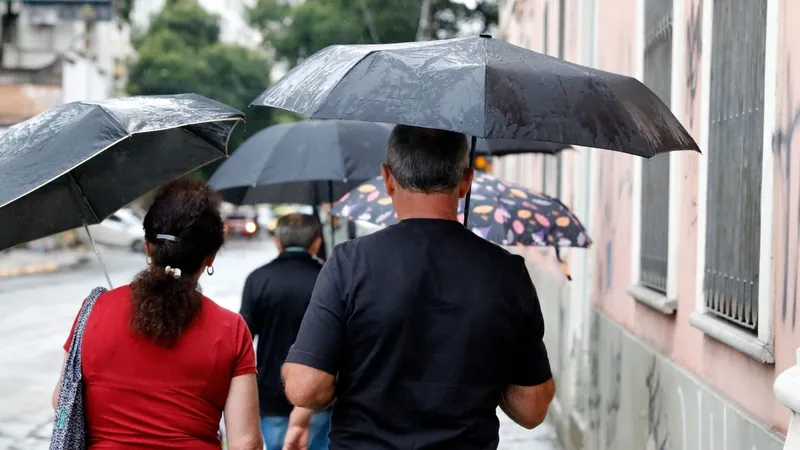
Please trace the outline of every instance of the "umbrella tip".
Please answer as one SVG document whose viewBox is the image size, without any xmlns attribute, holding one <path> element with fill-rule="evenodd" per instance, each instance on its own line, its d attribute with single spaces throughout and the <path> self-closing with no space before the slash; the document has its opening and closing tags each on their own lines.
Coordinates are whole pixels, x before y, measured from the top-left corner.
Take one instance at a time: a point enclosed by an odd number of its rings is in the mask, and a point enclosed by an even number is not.
<svg viewBox="0 0 800 450">
<path fill-rule="evenodd" d="M 479 37 L 483 38 L 487 38 L 491 39 L 493 35 L 485 33 L 481 33 L 480 35 L 479 33 Z"/>
</svg>

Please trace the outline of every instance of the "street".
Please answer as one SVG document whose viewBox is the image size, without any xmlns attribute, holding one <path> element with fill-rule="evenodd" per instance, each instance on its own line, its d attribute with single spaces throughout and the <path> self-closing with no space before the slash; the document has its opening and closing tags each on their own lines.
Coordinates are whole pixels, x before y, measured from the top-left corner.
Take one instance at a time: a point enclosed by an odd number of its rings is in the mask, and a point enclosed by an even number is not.
<svg viewBox="0 0 800 450">
<path fill-rule="evenodd" d="M 45 275 L 0 279 L 0 301 L 4 312 L 0 319 L 0 449 L 35 450 L 48 448 L 52 417 L 51 394 L 58 375 L 63 354 L 62 346 L 83 299 L 94 287 L 106 285 L 99 263 L 95 260 L 75 271 Z M 222 306 L 237 311 L 245 276 L 253 269 L 267 262 L 277 254 L 272 242 L 231 240 L 218 256 L 213 277 L 203 276 L 201 283 L 204 293 Z M 559 448 L 554 429 L 549 422 L 532 431 L 526 431 L 511 422 L 500 412 L 501 424 L 501 450 L 553 450 Z M 122 250 L 100 249 L 113 283 L 118 286 L 128 283 L 145 264 L 145 256 Z"/>
</svg>

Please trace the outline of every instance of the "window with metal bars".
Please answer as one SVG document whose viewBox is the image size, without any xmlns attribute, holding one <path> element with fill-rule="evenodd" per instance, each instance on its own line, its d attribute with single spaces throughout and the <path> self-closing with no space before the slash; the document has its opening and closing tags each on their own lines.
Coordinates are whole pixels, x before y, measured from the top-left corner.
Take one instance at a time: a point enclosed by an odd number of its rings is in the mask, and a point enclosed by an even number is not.
<svg viewBox="0 0 800 450">
<path fill-rule="evenodd" d="M 663 154 L 642 162 L 641 224 L 640 285 L 661 293 L 666 293 L 668 270 L 669 180 L 670 168 L 669 155 Z M 672 65 L 672 22 L 673 0 L 645 0 L 645 15 L 644 82 L 666 105 L 670 105 L 671 97 Z"/>
<path fill-rule="evenodd" d="M 707 311 L 755 333 L 758 328 L 758 297 L 761 223 L 761 198 L 763 154 L 765 42 L 766 38 L 766 2 L 746 0 L 714 0 L 711 64 L 708 164 L 706 249 L 703 287 Z"/>
</svg>

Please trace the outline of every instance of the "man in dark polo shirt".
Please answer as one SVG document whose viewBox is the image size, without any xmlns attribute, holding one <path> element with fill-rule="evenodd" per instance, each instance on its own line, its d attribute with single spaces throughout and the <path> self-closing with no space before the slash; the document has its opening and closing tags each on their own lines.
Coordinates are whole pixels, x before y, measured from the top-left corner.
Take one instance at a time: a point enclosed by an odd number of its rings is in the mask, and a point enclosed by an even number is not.
<svg viewBox="0 0 800 450">
<path fill-rule="evenodd" d="M 555 390 L 543 338 L 544 326 L 539 301 L 522 257 L 516 256 L 468 231 L 457 220 L 457 204 L 469 189 L 474 172 L 469 168 L 467 142 L 464 134 L 398 125 L 390 137 L 387 161 L 381 170 L 400 223 L 356 240 L 342 243 L 332 252 L 319 277 L 295 343 L 290 350 L 282 371 L 288 398 L 293 404 L 313 409 L 324 409 L 335 399 L 330 437 L 332 450 L 435 449 L 497 449 L 499 424 L 496 412 L 498 405 L 518 424 L 533 429 L 543 421 Z M 297 448 L 287 440 L 287 449 Z"/>
<path fill-rule="evenodd" d="M 268 449 L 281 449 L 289 427 L 290 415 L 302 417 L 305 423 L 303 437 L 309 441 L 308 450 L 327 450 L 330 421 L 330 412 L 319 412 L 312 416 L 311 411 L 293 407 L 285 397 L 280 374 L 280 367 L 297 335 L 303 316 L 308 306 L 314 285 L 323 264 L 314 258 L 321 244 L 321 226 L 318 218 L 310 215 L 293 213 L 280 218 L 277 223 L 274 239 L 280 253 L 276 259 L 251 273 L 246 280 L 242 298 L 241 313 L 254 337 L 258 337 L 257 352 L 258 384 L 262 434 Z"/>
</svg>

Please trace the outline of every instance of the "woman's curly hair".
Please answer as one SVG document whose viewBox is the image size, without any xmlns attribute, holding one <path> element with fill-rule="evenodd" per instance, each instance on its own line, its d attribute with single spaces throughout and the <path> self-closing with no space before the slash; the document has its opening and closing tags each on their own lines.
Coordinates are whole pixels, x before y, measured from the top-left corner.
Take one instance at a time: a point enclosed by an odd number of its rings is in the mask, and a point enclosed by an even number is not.
<svg viewBox="0 0 800 450">
<path fill-rule="evenodd" d="M 138 274 L 131 285 L 133 306 L 131 324 L 135 331 L 161 345 L 169 347 L 174 345 L 183 331 L 199 312 L 202 305 L 202 295 L 198 289 L 197 276 L 204 267 L 205 260 L 216 253 L 224 243 L 224 226 L 219 209 L 221 200 L 217 193 L 204 183 L 194 180 L 179 180 L 166 185 L 156 197 L 144 220 L 145 241 L 149 244 L 151 263 L 147 269 Z M 182 276 L 176 277 L 165 269 L 169 266 L 180 270 Z M 157 235 L 174 236 L 176 240 L 158 239 Z"/>
</svg>

